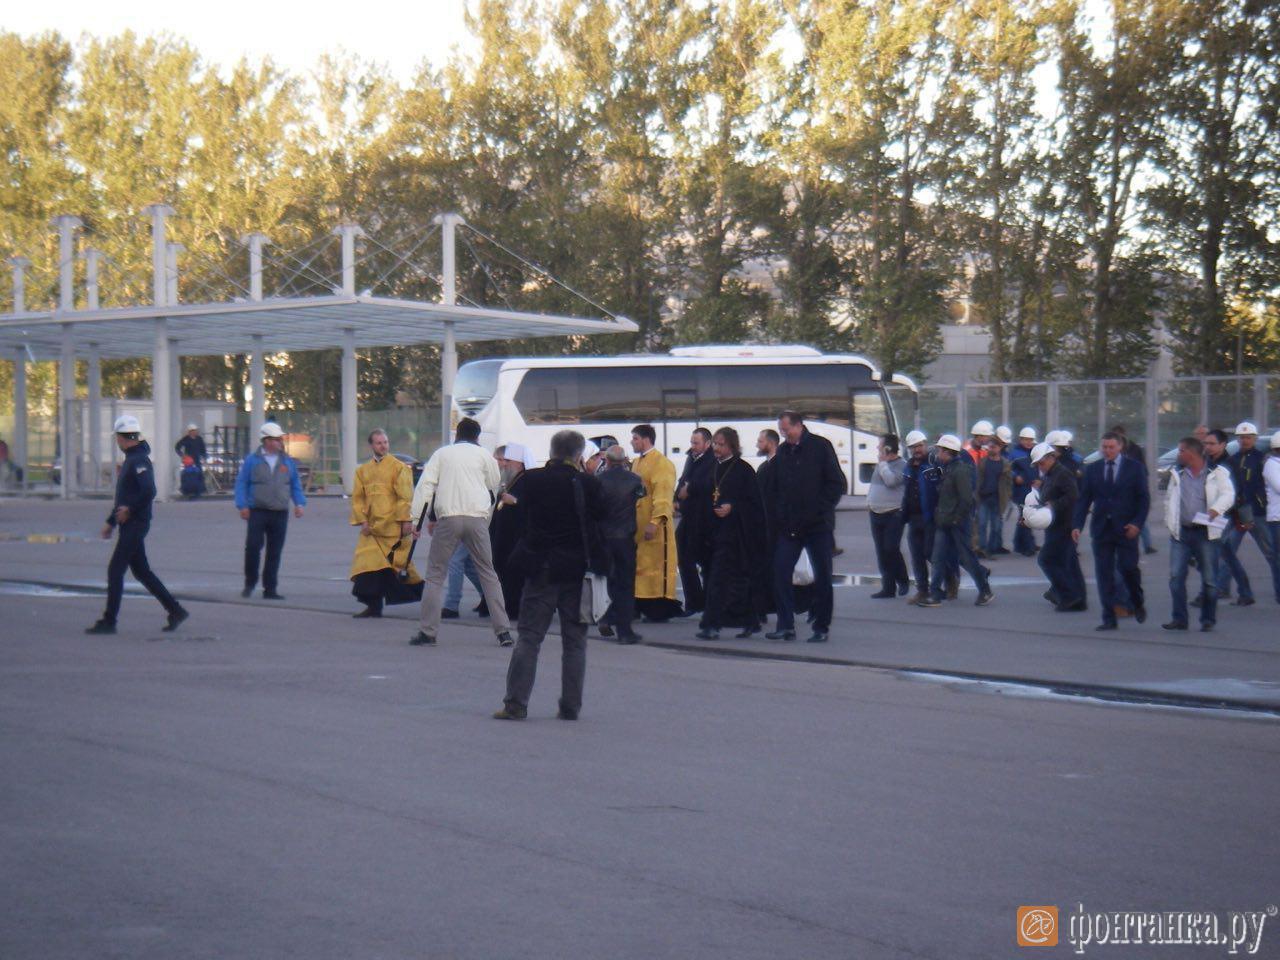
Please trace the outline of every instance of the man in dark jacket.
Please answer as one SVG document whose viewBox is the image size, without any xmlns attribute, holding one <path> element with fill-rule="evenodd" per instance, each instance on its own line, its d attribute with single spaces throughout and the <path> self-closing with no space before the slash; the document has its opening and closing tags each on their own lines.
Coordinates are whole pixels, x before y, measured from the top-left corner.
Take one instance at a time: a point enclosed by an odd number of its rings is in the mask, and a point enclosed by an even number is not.
<svg viewBox="0 0 1280 960">
<path fill-rule="evenodd" d="M 1120 602 L 1116 582 L 1117 569 L 1124 582 L 1127 605 L 1140 624 L 1147 619 L 1139 567 L 1138 538 L 1149 511 L 1150 498 L 1146 473 L 1139 463 L 1123 456 L 1123 436 L 1108 431 L 1101 439 L 1102 458 L 1086 467 L 1079 498 L 1075 505 L 1072 538 L 1077 545 L 1091 508 L 1093 513 L 1090 531 L 1102 617 L 1098 630 L 1117 629 L 1116 606 Z"/>
<path fill-rule="evenodd" d="M 1237 555 L 1246 537 L 1251 535 L 1270 568 L 1273 562 L 1272 547 L 1265 522 L 1267 499 L 1263 473 L 1266 457 L 1257 447 L 1257 428 L 1252 422 L 1242 422 L 1234 429 L 1239 449 L 1227 457 L 1225 464 L 1229 469 L 1236 492 L 1236 505 L 1229 518 L 1231 522 L 1220 540 L 1217 586 L 1220 598 L 1229 596 L 1232 578 L 1236 580 L 1238 591 L 1236 606 L 1247 606 L 1256 603 L 1248 576 Z"/>
<path fill-rule="evenodd" d="M 808 552 L 814 571 L 813 633 L 807 642 L 827 642 L 832 617 L 833 597 L 831 579 L 834 544 L 835 509 L 846 489 L 846 480 L 830 441 L 807 431 L 800 413 L 788 411 L 779 416 L 778 429 L 785 439 L 771 463 L 767 476 L 764 496 L 778 527 L 773 568 L 775 598 L 778 612 L 777 629 L 766 636 L 770 639 L 789 641 L 795 640 L 794 624 L 795 602 L 791 576 L 802 551 Z"/>
<path fill-rule="evenodd" d="M 145 542 L 152 516 L 152 504 L 156 494 L 154 469 L 149 458 L 150 447 L 140 437 L 140 427 L 135 417 L 123 414 L 115 423 L 116 443 L 126 456 L 117 480 L 113 508 L 102 531 L 102 538 L 109 539 L 113 529 L 118 530 L 117 543 L 108 565 L 108 587 L 106 608 L 102 618 L 84 632 L 91 634 L 114 634 L 122 598 L 124 571 L 130 569 L 136 578 L 163 606 L 168 616 L 164 631 L 170 632 L 176 629 L 189 615 L 151 570 L 145 552 Z"/>
<path fill-rule="evenodd" d="M 935 531 L 929 596 L 917 603 L 923 607 L 938 607 L 943 603 L 947 571 L 953 563 L 958 563 L 972 578 L 978 590 L 976 605 L 983 606 L 991 602 L 993 595 L 989 583 L 989 570 L 980 564 L 971 546 L 970 525 L 974 502 L 974 469 L 970 460 L 963 456 L 959 438 L 953 435 L 942 435 L 936 443 L 935 455 L 942 469 L 934 515 Z"/>
<path fill-rule="evenodd" d="M 1074 469 L 1061 462 L 1059 449 L 1046 443 L 1037 446 L 1031 456 L 1039 471 L 1040 477 L 1036 482 L 1041 504 L 1052 511 L 1052 519 L 1045 533 L 1044 543 L 1037 561 L 1051 585 L 1045 595 L 1058 612 L 1079 612 L 1087 609 L 1086 588 L 1075 542 L 1071 535 L 1078 490 Z"/>
<path fill-rule="evenodd" d="M 679 522 L 676 531 L 677 556 L 683 594 L 684 615 L 690 615 L 704 610 L 707 567 L 710 559 L 711 503 L 710 474 L 714 458 L 711 453 L 711 433 L 706 427 L 698 427 L 692 433 L 687 457 L 677 484 L 676 500 Z"/>
<path fill-rule="evenodd" d="M 516 549 L 527 574 L 521 601 L 518 636 L 509 666 L 504 706 L 494 714 L 495 719 L 524 720 L 534 682 L 539 651 L 554 614 L 558 612 L 562 642 L 562 689 L 557 717 L 576 721 L 582 705 L 587 627 L 582 610 L 583 581 L 589 565 L 588 548 L 596 532 L 590 528 L 604 520 L 605 505 L 599 480 L 580 471 L 579 464 L 586 440 L 577 431 L 563 430 L 552 436 L 547 466 L 526 472 L 522 481 L 525 527 L 521 546 Z"/>
<path fill-rule="evenodd" d="M 913 431 L 906 436 L 908 459 L 904 474 L 903 515 L 906 523 L 908 544 L 917 593 L 907 602 L 918 604 L 927 598 L 929 593 L 929 561 L 933 552 L 934 532 L 934 516 L 942 470 L 929 463 L 927 439 L 922 431 Z"/>
<path fill-rule="evenodd" d="M 609 608 L 599 625 L 601 635 L 607 637 L 616 634 L 618 644 L 635 644 L 642 638 L 633 629 L 635 599 L 634 586 L 636 563 L 636 503 L 645 496 L 644 483 L 629 469 L 625 449 L 615 444 L 604 451 L 605 469 L 597 478 L 600 482 L 605 512 L 600 528 L 610 567 L 608 576 Z"/>
</svg>

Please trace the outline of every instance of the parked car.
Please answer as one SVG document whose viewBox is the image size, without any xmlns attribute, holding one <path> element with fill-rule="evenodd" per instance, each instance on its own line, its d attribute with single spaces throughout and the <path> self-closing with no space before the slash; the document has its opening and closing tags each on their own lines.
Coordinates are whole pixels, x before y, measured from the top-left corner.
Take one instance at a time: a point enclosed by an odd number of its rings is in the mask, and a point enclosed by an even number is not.
<svg viewBox="0 0 1280 960">
<path fill-rule="evenodd" d="M 410 455 L 398 453 L 393 453 L 392 456 L 411 467 L 413 482 L 415 487 L 420 478 L 424 468 L 424 462 Z"/>
</svg>

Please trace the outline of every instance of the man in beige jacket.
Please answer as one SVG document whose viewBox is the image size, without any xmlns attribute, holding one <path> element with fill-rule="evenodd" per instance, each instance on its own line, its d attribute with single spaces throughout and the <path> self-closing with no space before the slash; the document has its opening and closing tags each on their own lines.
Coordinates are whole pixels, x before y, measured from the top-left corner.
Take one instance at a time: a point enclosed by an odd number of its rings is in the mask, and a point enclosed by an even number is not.
<svg viewBox="0 0 1280 960">
<path fill-rule="evenodd" d="M 426 510 L 430 540 L 419 630 L 410 640 L 411 645 L 435 645 L 440 623 L 445 581 L 449 562 L 459 542 L 465 545 L 475 565 L 494 631 L 501 646 L 511 646 L 514 642 L 499 579 L 493 566 L 489 522 L 501 481 L 500 471 L 494 458 L 479 445 L 480 425 L 474 420 L 465 417 L 458 424 L 454 443 L 436 451 L 429 459 L 414 491 L 411 515 L 415 523 Z"/>
</svg>

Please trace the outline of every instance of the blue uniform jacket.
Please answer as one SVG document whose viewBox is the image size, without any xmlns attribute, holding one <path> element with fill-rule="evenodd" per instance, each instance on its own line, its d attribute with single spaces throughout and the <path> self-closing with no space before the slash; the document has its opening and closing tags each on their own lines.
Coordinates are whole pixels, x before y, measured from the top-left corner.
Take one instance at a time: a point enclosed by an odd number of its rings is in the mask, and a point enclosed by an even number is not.
<svg viewBox="0 0 1280 960">
<path fill-rule="evenodd" d="M 143 440 L 125 452 L 125 459 L 119 471 L 112 510 L 106 522 L 113 527 L 116 523 L 115 509 L 122 506 L 130 510 L 129 522 L 140 521 L 150 522 L 152 515 L 152 504 L 156 495 L 154 469 L 149 457 L 151 447 Z"/>
<path fill-rule="evenodd" d="M 919 484 L 921 509 L 925 522 L 931 524 L 933 520 L 942 473 L 941 469 L 930 464 L 927 458 L 918 465 L 907 459 L 904 473 L 904 487 L 903 506 L 905 511 L 909 491 L 912 483 Z"/>
</svg>

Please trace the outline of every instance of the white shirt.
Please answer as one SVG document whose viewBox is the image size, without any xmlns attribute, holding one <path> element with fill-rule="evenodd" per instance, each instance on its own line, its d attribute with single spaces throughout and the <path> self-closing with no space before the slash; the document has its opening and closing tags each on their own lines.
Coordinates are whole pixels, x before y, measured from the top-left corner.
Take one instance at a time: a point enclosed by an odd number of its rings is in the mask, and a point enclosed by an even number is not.
<svg viewBox="0 0 1280 960">
<path fill-rule="evenodd" d="M 268 454 L 264 453 L 264 458 L 273 473 L 274 472 L 279 462 L 279 454 Z"/>
<path fill-rule="evenodd" d="M 1267 458 L 1264 464 L 1263 475 L 1265 485 L 1267 506 L 1266 513 L 1267 522 L 1280 522 L 1280 456 L 1272 455 Z"/>
<path fill-rule="evenodd" d="M 437 450 L 428 460 L 414 492 L 411 515 L 415 523 L 434 500 L 434 511 L 437 519 L 454 516 L 487 518 L 491 513 L 501 482 L 500 470 L 494 457 L 476 443 L 458 442 Z"/>
</svg>

